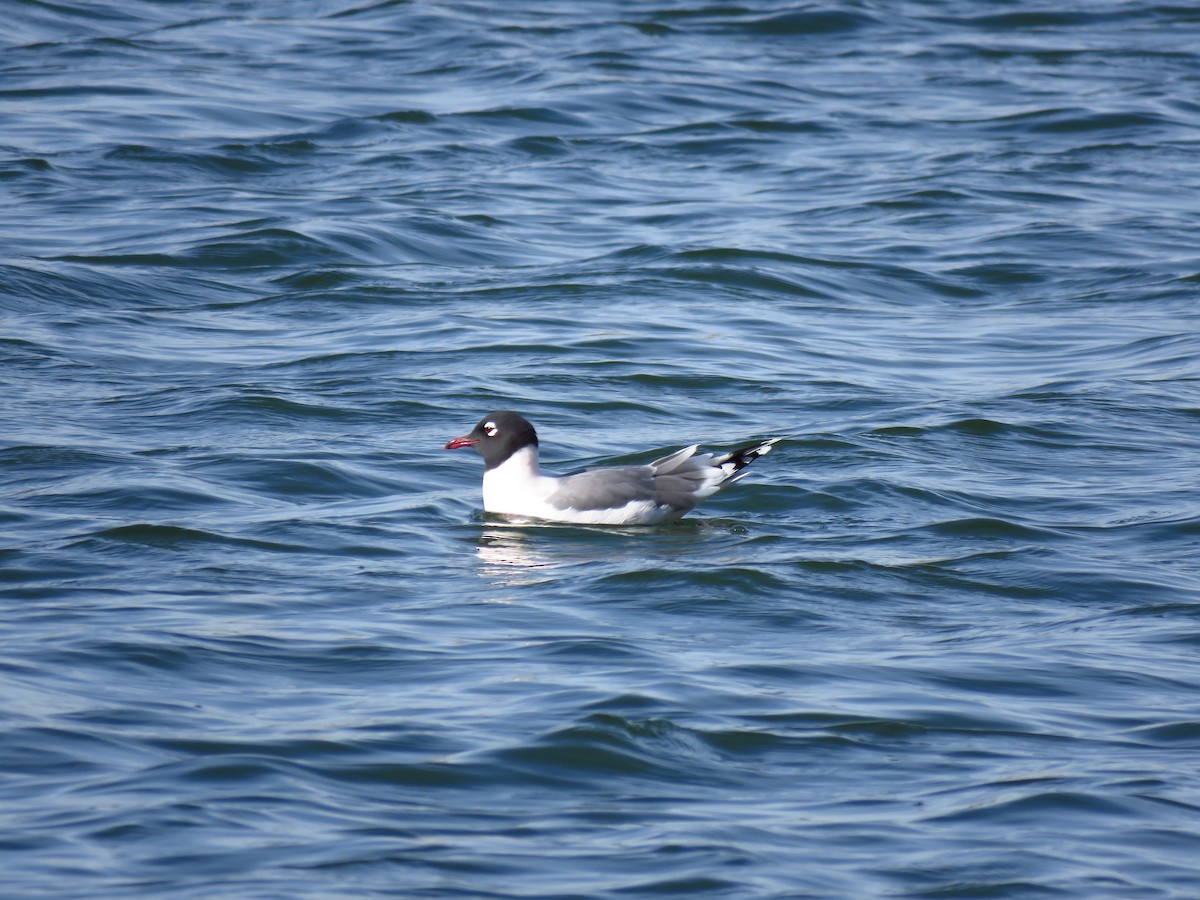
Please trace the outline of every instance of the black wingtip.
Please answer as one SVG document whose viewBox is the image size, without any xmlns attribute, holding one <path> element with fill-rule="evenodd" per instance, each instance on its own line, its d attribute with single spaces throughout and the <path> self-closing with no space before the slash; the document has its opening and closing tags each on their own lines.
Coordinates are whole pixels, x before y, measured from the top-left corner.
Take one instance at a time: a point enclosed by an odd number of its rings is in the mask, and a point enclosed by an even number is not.
<svg viewBox="0 0 1200 900">
<path fill-rule="evenodd" d="M 759 443 L 750 445 L 731 452 L 721 463 L 722 467 L 729 466 L 730 475 L 735 475 L 758 458 L 770 452 L 773 446 L 782 439 L 775 438 Z"/>
</svg>

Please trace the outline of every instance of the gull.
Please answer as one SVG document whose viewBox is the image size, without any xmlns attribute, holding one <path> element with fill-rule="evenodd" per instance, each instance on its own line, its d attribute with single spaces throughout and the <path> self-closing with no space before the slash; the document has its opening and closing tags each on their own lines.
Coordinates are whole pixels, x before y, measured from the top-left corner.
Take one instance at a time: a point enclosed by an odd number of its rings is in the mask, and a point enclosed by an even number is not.
<svg viewBox="0 0 1200 900">
<path fill-rule="evenodd" d="M 523 416 L 510 410 L 498 410 L 483 417 L 471 432 L 448 442 L 444 449 L 474 448 L 484 459 L 483 498 L 485 511 L 520 521 L 537 520 L 561 523 L 597 525 L 652 525 L 680 518 L 702 501 L 744 476 L 744 469 L 759 457 L 767 454 L 779 438 L 751 444 L 723 455 L 699 454 L 695 444 L 645 465 L 627 465 L 591 468 L 561 476 L 546 475 L 540 471 L 536 430 Z"/>
</svg>

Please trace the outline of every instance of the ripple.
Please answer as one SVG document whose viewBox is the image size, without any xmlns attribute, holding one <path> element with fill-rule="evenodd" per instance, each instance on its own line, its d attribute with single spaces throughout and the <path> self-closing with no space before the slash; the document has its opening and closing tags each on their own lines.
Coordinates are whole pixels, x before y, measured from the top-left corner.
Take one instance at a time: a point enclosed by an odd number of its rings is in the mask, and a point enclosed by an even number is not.
<svg viewBox="0 0 1200 900">
<path fill-rule="evenodd" d="M 269 550 L 276 552 L 302 549 L 297 546 L 252 539 L 240 538 L 208 531 L 183 527 L 150 523 L 138 523 L 103 529 L 80 542 L 88 544 L 98 541 L 147 546 L 168 550 L 179 550 L 209 544 L 250 549 Z"/>
</svg>

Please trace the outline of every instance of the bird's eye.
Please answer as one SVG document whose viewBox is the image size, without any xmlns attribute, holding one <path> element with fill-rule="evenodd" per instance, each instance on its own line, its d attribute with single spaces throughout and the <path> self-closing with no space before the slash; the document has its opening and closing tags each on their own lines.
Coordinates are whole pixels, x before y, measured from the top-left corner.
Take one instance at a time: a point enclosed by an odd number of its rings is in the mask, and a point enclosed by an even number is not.
<svg viewBox="0 0 1200 900">
<path fill-rule="evenodd" d="M 486 422 L 484 428 L 485 434 L 489 437 L 494 437 L 498 432 L 497 426 L 492 422 Z"/>
</svg>

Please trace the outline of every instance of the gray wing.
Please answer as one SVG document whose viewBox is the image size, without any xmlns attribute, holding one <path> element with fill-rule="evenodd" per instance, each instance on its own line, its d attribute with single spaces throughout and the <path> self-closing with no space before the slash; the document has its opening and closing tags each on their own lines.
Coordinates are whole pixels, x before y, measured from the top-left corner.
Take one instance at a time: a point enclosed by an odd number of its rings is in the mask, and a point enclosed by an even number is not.
<svg viewBox="0 0 1200 900">
<path fill-rule="evenodd" d="M 631 502 L 650 501 L 657 506 L 668 506 L 683 513 L 695 506 L 701 497 L 697 494 L 713 481 L 714 473 L 707 459 L 700 465 L 692 459 L 698 447 L 691 446 L 643 466 L 625 466 L 590 469 L 562 478 L 556 491 L 548 500 L 560 508 L 570 507 L 579 510 L 619 508 Z"/>
<path fill-rule="evenodd" d="M 550 503 L 559 508 L 572 508 L 580 511 L 613 508 L 620 508 L 633 501 L 653 500 L 655 493 L 654 468 L 648 466 L 625 466 L 590 469 L 562 477 L 555 492 L 548 498 Z"/>
<path fill-rule="evenodd" d="M 556 490 L 549 498 L 549 502 L 561 509 L 572 508 L 577 510 L 618 509 L 631 502 L 651 501 L 657 506 L 668 506 L 681 513 L 686 512 L 722 487 L 743 477 L 745 468 L 760 456 L 767 454 L 779 438 L 744 447 L 719 457 L 708 454 L 697 455 L 697 445 L 689 446 L 644 466 L 624 466 L 590 469 L 562 477 Z"/>
</svg>

